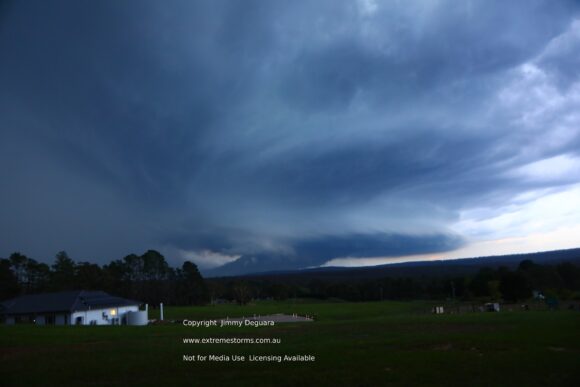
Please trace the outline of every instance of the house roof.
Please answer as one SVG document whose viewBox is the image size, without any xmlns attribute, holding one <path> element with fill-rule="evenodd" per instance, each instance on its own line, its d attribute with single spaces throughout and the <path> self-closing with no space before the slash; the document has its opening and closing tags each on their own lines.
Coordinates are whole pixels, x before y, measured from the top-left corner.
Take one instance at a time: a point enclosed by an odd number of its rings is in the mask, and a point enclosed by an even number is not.
<svg viewBox="0 0 580 387">
<path fill-rule="evenodd" d="M 0 303 L 0 313 L 7 314 L 25 314 L 55 312 L 66 312 L 81 311 L 111 307 L 116 307 L 141 304 L 141 302 L 114 296 L 102 291 L 89 291 L 79 290 L 77 291 L 72 291 L 53 293 L 48 293 L 20 296 Z"/>
</svg>

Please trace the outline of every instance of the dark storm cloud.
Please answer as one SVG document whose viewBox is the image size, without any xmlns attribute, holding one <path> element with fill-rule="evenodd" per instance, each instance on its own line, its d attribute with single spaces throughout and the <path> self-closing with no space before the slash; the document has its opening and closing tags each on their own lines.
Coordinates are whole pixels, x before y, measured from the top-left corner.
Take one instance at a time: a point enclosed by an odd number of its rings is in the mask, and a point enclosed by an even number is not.
<svg viewBox="0 0 580 387">
<path fill-rule="evenodd" d="M 268 1 L 74 2 L 9 2 L 0 9 L 0 148 L 2 200 L 0 255 L 19 249 L 43 260 L 62 248 L 83 259 L 108 260 L 153 246 L 168 253 L 175 262 L 190 253 L 209 251 L 243 258 L 229 265 L 237 270 L 314 266 L 339 257 L 392 256 L 453 250 L 464 240 L 451 226 L 465 209 L 500 204 L 527 190 L 563 187 L 571 181 L 517 179 L 518 168 L 549 157 L 578 154 L 580 139 L 572 113 L 577 79 L 578 8 L 574 2 L 385 2 L 321 1 L 296 3 Z M 534 113 L 538 102 L 525 93 L 533 87 L 548 92 L 553 83 L 563 94 L 557 107 Z M 521 118 L 536 114 L 534 126 Z"/>
<path fill-rule="evenodd" d="M 460 238 L 447 235 L 433 235 L 416 237 L 408 235 L 376 234 L 360 234 L 336 235 L 302 240 L 295 244 L 291 253 L 247 254 L 242 256 L 237 260 L 210 271 L 208 273 L 215 276 L 228 275 L 242 272 L 255 271 L 272 271 L 292 269 L 299 267 L 308 267 L 319 266 L 337 257 L 357 258 L 379 256 L 393 257 L 416 254 L 448 251 L 459 247 L 463 244 Z"/>
</svg>

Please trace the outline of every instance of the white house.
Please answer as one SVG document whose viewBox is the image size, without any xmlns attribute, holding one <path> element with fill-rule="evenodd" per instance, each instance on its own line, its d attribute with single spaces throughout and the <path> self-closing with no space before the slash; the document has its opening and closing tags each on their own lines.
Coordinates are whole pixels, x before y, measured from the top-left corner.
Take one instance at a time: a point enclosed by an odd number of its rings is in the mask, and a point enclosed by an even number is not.
<svg viewBox="0 0 580 387">
<path fill-rule="evenodd" d="M 0 311 L 6 324 L 31 323 L 42 325 L 143 325 L 147 325 L 147 310 L 141 311 L 139 309 L 141 302 L 110 295 L 102 291 L 71 291 L 65 292 L 26 295 L 7 300 L 0 303 Z"/>
</svg>

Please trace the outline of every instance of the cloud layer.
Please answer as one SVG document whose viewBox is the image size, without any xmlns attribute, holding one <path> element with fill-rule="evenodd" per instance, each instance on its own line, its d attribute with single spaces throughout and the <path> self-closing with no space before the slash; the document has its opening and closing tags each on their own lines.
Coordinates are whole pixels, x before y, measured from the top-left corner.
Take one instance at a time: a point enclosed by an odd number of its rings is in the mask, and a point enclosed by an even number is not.
<svg viewBox="0 0 580 387">
<path fill-rule="evenodd" d="M 104 262 L 152 247 L 163 250 L 174 264 L 190 258 L 207 268 L 223 265 L 225 271 L 234 272 L 314 266 L 336 259 L 384 258 L 448 252 L 486 240 L 554 231 L 559 225 L 578 226 L 580 216 L 548 196 L 562 194 L 577 201 L 580 139 L 580 10 L 575 2 L 424 1 L 382 2 L 369 0 L 357 2 L 198 1 L 146 2 L 44 2 L 6 3 L 0 7 L 0 165 L 0 236 L 0 255 L 20 250 L 43 261 L 64 248 L 74 257 Z M 544 227 L 528 228 L 531 216 L 545 218 Z M 519 219 L 520 228 L 494 220 L 503 218 Z"/>
</svg>

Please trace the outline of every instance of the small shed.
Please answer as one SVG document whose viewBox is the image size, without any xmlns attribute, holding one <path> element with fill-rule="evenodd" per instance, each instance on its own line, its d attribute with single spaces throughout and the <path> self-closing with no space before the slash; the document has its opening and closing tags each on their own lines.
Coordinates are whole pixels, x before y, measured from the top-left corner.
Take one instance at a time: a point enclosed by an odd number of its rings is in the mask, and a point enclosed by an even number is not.
<svg viewBox="0 0 580 387">
<path fill-rule="evenodd" d="M 435 314 L 444 314 L 444 307 L 442 306 L 434 306 L 432 309 L 432 313 Z"/>
</svg>

